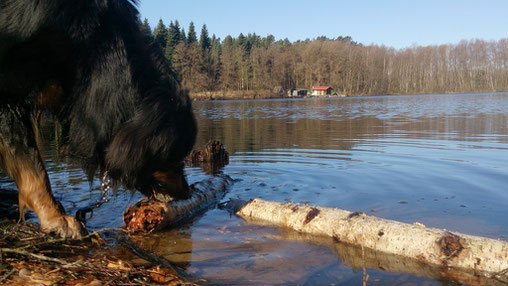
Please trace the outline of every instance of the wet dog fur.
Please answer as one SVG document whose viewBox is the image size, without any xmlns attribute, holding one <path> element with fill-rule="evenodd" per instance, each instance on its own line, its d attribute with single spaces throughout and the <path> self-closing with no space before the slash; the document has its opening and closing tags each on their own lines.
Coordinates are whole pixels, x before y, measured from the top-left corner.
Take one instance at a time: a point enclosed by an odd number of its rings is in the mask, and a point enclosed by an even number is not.
<svg viewBox="0 0 508 286">
<path fill-rule="evenodd" d="M 72 155 L 80 160 L 89 174 L 107 171 L 114 183 L 149 195 L 153 191 L 166 193 L 176 198 L 187 198 L 188 190 L 181 162 L 194 146 L 197 128 L 188 94 L 182 90 L 160 48 L 153 43 L 151 36 L 142 33 L 135 2 L 126 0 L 0 0 L 0 168 L 15 181 L 19 191 L 20 214 L 27 208 L 35 211 L 44 230 L 56 232 L 63 236 L 80 237 L 86 232 L 83 226 L 72 217 L 67 216 L 52 195 L 50 183 L 41 158 L 37 141 L 37 118 L 42 110 L 50 110 L 63 126 Z"/>
</svg>

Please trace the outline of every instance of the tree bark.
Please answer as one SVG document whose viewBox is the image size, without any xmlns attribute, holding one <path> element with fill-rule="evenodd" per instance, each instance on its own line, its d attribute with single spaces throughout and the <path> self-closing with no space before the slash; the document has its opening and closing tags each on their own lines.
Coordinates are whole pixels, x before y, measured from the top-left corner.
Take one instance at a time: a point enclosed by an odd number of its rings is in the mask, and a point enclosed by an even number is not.
<svg viewBox="0 0 508 286">
<path fill-rule="evenodd" d="M 192 195 L 189 199 L 176 201 L 144 200 L 137 203 L 126 211 L 123 215 L 124 222 L 128 230 L 132 232 L 152 232 L 184 221 L 216 204 L 224 196 L 227 186 L 234 181 L 227 175 L 218 175 L 209 179 L 194 184 L 190 186 Z"/>
</svg>

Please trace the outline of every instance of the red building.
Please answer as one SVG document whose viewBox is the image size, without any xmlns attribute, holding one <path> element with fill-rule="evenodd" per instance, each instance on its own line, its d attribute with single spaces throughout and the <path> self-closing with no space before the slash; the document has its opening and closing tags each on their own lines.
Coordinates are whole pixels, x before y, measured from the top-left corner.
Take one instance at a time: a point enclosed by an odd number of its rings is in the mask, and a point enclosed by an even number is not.
<svg viewBox="0 0 508 286">
<path fill-rule="evenodd" d="M 314 86 L 312 89 L 312 95 L 331 95 L 332 93 L 333 88 L 330 86 Z"/>
</svg>

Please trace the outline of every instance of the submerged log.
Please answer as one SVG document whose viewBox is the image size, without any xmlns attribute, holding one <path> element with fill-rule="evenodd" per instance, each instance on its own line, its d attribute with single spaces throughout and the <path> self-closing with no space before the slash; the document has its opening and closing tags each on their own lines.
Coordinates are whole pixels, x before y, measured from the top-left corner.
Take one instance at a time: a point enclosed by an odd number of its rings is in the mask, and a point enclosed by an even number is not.
<svg viewBox="0 0 508 286">
<path fill-rule="evenodd" d="M 197 167 L 201 167 L 206 173 L 211 174 L 216 174 L 225 166 L 229 163 L 229 153 L 225 149 L 222 143 L 218 141 L 214 140 L 209 140 L 203 148 L 192 151 L 185 159 L 185 163 L 189 166 Z"/>
<path fill-rule="evenodd" d="M 191 185 L 191 195 L 190 199 L 175 201 L 144 200 L 137 203 L 126 211 L 123 215 L 124 222 L 128 230 L 132 232 L 150 232 L 174 225 L 186 220 L 197 214 L 218 203 L 224 196 L 227 186 L 234 181 L 227 175 L 219 175 L 206 180 Z"/>
<path fill-rule="evenodd" d="M 508 269 L 508 242 L 458 233 L 435 228 L 428 228 L 419 223 L 409 224 L 373 217 L 360 212 L 354 212 L 333 208 L 329 208 L 289 203 L 281 203 L 265 201 L 261 199 L 255 199 L 241 206 L 236 205 L 238 215 L 248 222 L 289 228 L 302 233 L 331 237 L 337 243 L 344 243 L 382 252 L 414 259 L 421 262 L 442 267 L 462 269 L 476 273 L 500 273 Z"/>
<path fill-rule="evenodd" d="M 222 164 L 226 165 L 229 161 L 229 153 L 225 149 L 223 145 L 219 141 L 213 140 L 209 140 L 206 144 L 202 149 L 198 150 L 194 150 L 185 158 L 186 162 L 197 164 L 195 163 L 211 163 Z"/>
</svg>

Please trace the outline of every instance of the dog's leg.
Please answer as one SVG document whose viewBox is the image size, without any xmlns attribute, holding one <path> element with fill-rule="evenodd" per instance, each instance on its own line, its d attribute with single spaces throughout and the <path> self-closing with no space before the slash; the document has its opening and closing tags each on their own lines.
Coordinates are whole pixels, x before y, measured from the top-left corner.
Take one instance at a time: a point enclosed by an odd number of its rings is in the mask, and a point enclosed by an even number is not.
<svg viewBox="0 0 508 286">
<path fill-rule="evenodd" d="M 86 230 L 81 223 L 77 221 L 74 217 L 66 216 L 64 210 L 55 199 L 52 193 L 47 173 L 43 164 L 36 142 L 33 122 L 32 117 L 18 108 L 8 108 L 0 110 L 0 166 L 5 170 L 6 174 L 14 180 L 19 190 L 19 202 L 20 218 L 23 219 L 25 210 L 30 209 L 34 211 L 38 216 L 41 227 L 44 231 L 57 233 L 64 237 L 79 238 L 86 234 Z"/>
</svg>

